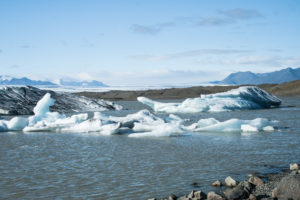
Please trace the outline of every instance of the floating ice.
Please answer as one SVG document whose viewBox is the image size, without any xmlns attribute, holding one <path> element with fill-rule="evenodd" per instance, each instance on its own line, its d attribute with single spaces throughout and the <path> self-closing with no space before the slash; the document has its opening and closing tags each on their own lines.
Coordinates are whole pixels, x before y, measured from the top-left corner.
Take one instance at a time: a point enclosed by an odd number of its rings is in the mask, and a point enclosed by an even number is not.
<svg viewBox="0 0 300 200">
<path fill-rule="evenodd" d="M 183 124 L 183 120 L 177 116 L 173 115 L 169 115 L 169 117 L 163 119 L 159 118 L 153 121 L 145 120 L 138 120 L 140 121 L 134 123 L 133 131 L 137 132 L 138 133 L 133 133 L 128 136 L 130 137 L 160 137 L 165 136 L 163 137 L 170 136 L 175 136 L 185 134 L 186 130 Z"/>
<path fill-rule="evenodd" d="M 271 121 L 267 119 L 263 118 L 257 118 L 253 120 L 248 120 L 232 119 L 225 121 L 221 122 L 213 118 L 208 118 L 210 119 L 202 119 L 198 121 L 198 122 L 187 127 L 188 130 L 199 132 L 258 132 L 267 130 L 271 130 L 271 126 L 274 129 L 271 125 L 275 125 L 278 121 Z"/>
<path fill-rule="evenodd" d="M 231 90 L 227 92 L 219 93 L 208 95 L 203 95 L 199 98 L 189 98 L 181 103 L 163 103 L 155 101 L 145 97 L 138 97 L 137 100 L 142 103 L 147 105 L 152 108 L 156 112 L 179 113 L 185 113 L 208 112 L 216 112 L 236 110 L 245 109 L 252 109 L 269 108 L 273 106 L 278 106 L 281 104 L 281 100 L 265 91 L 257 87 L 253 86 L 247 86 Z"/>
<path fill-rule="evenodd" d="M 26 118 L 19 117 L 15 117 L 8 121 L 6 120 L 0 120 L 0 131 L 20 131 L 24 129 L 28 124 L 29 120 Z"/>
<path fill-rule="evenodd" d="M 184 120 L 177 116 L 172 114 L 162 118 L 155 115 L 148 110 L 142 110 L 136 113 L 122 117 L 108 116 L 96 111 L 93 117 L 89 117 L 87 113 L 78 114 L 67 117 L 56 112 L 50 112 L 49 107 L 54 104 L 54 99 L 51 98 L 50 94 L 46 94 L 37 104 L 34 110 L 35 115 L 25 118 L 19 117 L 15 117 L 10 120 L 0 120 L 0 131 L 21 131 L 28 132 L 41 131 L 62 132 L 89 133 L 93 132 L 99 134 L 105 135 L 120 134 L 125 131 L 131 137 L 159 137 L 176 136 L 185 134 L 188 132 L 249 132 L 274 131 L 274 124 L 277 123 L 263 118 L 259 118 L 252 120 L 246 120 L 232 119 L 222 122 L 212 118 L 198 120 L 198 122 L 187 126 Z"/>
<path fill-rule="evenodd" d="M 18 131 L 23 129 L 28 125 L 29 121 L 27 118 L 19 117 L 15 117 L 11 119 L 7 124 L 8 131 L 9 130 L 11 130 Z"/>
</svg>

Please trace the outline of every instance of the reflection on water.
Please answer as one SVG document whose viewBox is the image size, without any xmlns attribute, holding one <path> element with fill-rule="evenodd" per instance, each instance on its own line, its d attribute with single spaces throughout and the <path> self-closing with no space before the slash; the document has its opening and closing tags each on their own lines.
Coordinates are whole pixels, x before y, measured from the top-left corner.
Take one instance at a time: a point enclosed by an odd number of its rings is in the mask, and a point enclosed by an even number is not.
<svg viewBox="0 0 300 200">
<path fill-rule="evenodd" d="M 189 133 L 182 137 L 156 138 L 129 138 L 125 135 L 109 136 L 90 135 L 74 133 L 0 133 L 0 198 L 18 199 L 47 198 L 110 199 L 146 199 L 152 197 L 162 197 L 173 193 L 180 194 L 187 193 L 194 188 L 196 183 L 207 192 L 212 189 L 209 185 L 217 179 L 223 179 L 229 175 L 239 180 L 244 179 L 248 173 L 257 172 L 265 173 L 276 171 L 292 162 L 300 162 L 300 125 L 299 98 L 285 98 L 284 106 L 292 105 L 292 109 L 284 108 L 264 110 L 229 112 L 210 114 L 206 113 L 185 115 L 179 117 L 191 119 L 188 123 L 196 122 L 201 118 L 213 117 L 219 120 L 226 120 L 231 118 L 250 119 L 261 117 L 279 121 L 280 130 L 272 133 L 241 134 L 235 133 Z M 135 102 L 122 102 L 129 109 L 124 111 L 111 111 L 107 114 L 124 115 L 146 107 Z"/>
</svg>

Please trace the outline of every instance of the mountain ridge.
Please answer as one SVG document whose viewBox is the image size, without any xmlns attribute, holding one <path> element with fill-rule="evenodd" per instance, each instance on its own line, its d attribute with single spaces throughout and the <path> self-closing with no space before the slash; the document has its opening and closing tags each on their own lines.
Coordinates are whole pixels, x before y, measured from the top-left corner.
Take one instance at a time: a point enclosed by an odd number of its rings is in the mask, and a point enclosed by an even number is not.
<svg viewBox="0 0 300 200">
<path fill-rule="evenodd" d="M 263 73 L 254 73 L 250 71 L 232 73 L 226 77 L 226 78 L 221 81 L 216 81 L 210 83 L 218 84 L 239 85 L 252 84 L 250 85 L 269 84 L 279 84 L 293 81 L 300 80 L 300 68 L 294 68 L 296 69 L 290 68 L 286 68 L 281 70 L 271 72 Z"/>
</svg>

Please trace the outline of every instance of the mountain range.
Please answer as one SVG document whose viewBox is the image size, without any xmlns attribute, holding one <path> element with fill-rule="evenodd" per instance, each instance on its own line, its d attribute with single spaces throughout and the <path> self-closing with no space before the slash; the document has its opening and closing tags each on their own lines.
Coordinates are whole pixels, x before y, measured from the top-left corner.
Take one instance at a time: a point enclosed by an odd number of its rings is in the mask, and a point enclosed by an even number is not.
<svg viewBox="0 0 300 200">
<path fill-rule="evenodd" d="M 16 78 L 9 76 L 1 76 L 0 74 L 0 85 L 27 85 L 36 86 L 40 85 L 47 86 L 53 86 L 57 85 L 53 83 L 48 81 L 38 81 L 29 79 L 25 77 L 21 78 Z"/>
<path fill-rule="evenodd" d="M 221 81 L 215 81 L 210 83 L 217 84 L 238 85 L 242 85 L 249 84 L 253 85 L 264 84 L 280 84 L 286 82 L 294 81 L 296 80 L 300 80 L 300 68 L 294 68 L 296 69 L 291 68 L 288 68 L 273 72 L 263 73 L 254 73 L 249 71 L 232 73 L 226 77 L 226 78 Z"/>
<path fill-rule="evenodd" d="M 108 86 L 101 82 L 95 80 L 91 81 L 65 81 L 61 79 L 60 79 L 58 84 L 48 81 L 32 80 L 25 77 L 21 78 L 17 78 L 9 76 L 1 76 L 0 74 L 0 85 L 21 85 L 40 86 L 44 86 L 57 87 L 61 86 L 80 87 L 108 87 Z"/>
</svg>

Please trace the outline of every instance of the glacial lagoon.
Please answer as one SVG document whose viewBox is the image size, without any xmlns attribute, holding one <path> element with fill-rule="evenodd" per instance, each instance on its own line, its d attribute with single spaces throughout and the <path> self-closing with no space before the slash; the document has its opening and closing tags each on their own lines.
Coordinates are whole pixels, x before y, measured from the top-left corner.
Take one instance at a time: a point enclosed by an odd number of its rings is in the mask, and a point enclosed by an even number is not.
<svg viewBox="0 0 300 200">
<path fill-rule="evenodd" d="M 213 181 L 219 179 L 223 180 L 229 175 L 238 180 L 242 180 L 250 173 L 267 173 L 278 172 L 292 162 L 300 162 L 300 104 L 299 98 L 288 97 L 290 98 L 282 98 L 283 103 L 279 108 L 212 113 L 205 113 L 177 114 L 181 119 L 189 119 L 183 122 L 187 125 L 195 123 L 200 119 L 214 118 L 220 121 L 232 119 L 252 120 L 256 118 L 264 118 L 278 121 L 274 131 L 260 132 L 187 132 L 179 136 L 163 137 L 142 137 L 138 138 L 128 137 L 127 133 L 107 136 L 95 133 L 82 133 L 74 131 L 58 132 L 45 131 L 31 132 L 0 132 L 0 199 L 30 199 L 37 198 L 64 199 L 68 198 L 81 199 L 145 199 L 154 197 L 161 198 L 173 193 L 177 195 L 185 194 L 199 187 L 206 192 L 216 189 L 209 186 Z M 147 109 L 153 112 L 149 107 L 136 101 L 124 101 L 118 103 L 127 109 L 119 111 L 104 111 L 103 114 L 114 116 L 124 116 L 137 112 L 142 109 Z M 168 115 L 163 113 L 156 113 L 157 116 L 162 118 Z"/>
</svg>

